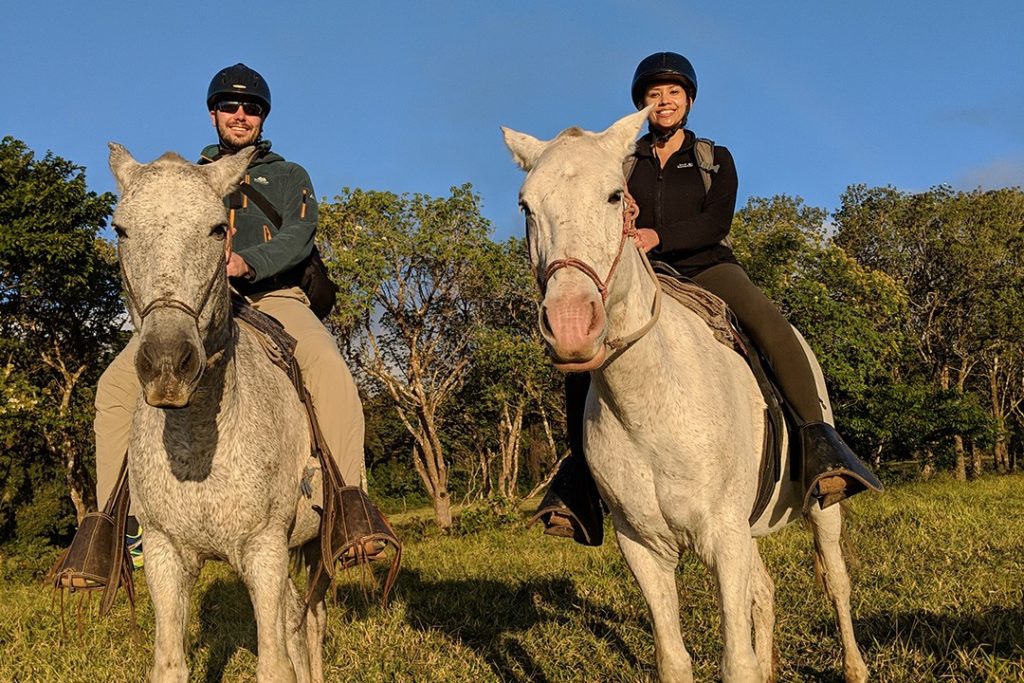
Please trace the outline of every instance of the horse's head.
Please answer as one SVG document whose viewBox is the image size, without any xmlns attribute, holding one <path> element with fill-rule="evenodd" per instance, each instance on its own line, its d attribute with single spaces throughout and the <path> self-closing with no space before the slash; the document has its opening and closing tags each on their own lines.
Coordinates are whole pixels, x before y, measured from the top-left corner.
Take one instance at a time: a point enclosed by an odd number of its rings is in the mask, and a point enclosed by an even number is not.
<svg viewBox="0 0 1024 683">
<path fill-rule="evenodd" d="M 543 297 L 539 317 L 540 329 L 556 366 L 563 371 L 587 371 L 601 367 L 605 359 L 605 341 L 609 330 L 605 307 L 622 298 L 623 292 L 615 287 L 615 271 L 624 252 L 632 248 L 632 237 L 624 230 L 625 186 L 622 164 L 632 151 L 639 130 L 646 118 L 647 109 L 624 117 L 600 134 L 569 128 L 548 142 L 503 127 L 504 139 L 518 165 L 528 173 L 520 192 L 520 205 L 526 216 L 529 255 Z"/>
<path fill-rule="evenodd" d="M 207 365 L 208 356 L 218 351 L 226 342 L 228 309 L 225 252 L 229 238 L 223 198 L 237 187 L 254 152 L 252 148 L 204 166 L 196 166 L 169 152 L 150 164 L 139 164 L 122 146 L 112 143 L 109 162 L 122 196 L 113 216 L 123 281 L 133 322 L 141 338 L 135 362 L 145 401 L 156 407 L 186 407 Z"/>
</svg>

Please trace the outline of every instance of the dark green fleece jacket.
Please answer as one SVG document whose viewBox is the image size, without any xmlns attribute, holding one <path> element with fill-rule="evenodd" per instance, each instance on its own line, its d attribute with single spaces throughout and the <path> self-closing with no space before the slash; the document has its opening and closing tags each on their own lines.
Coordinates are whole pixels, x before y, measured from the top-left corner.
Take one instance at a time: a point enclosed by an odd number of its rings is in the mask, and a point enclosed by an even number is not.
<svg viewBox="0 0 1024 683">
<path fill-rule="evenodd" d="M 307 259 L 312 251 L 318 216 L 318 209 L 310 178 L 304 168 L 270 151 L 271 141 L 264 140 L 257 144 L 257 154 L 250 164 L 244 181 L 264 195 L 283 218 L 280 229 L 249 198 L 243 198 L 241 208 L 236 208 L 233 250 L 241 256 L 255 273 L 249 282 L 238 283 L 246 293 L 280 288 L 295 285 L 301 268 L 295 269 Z M 200 163 L 207 163 L 231 152 L 216 145 L 210 145 L 202 150 Z M 231 207 L 230 198 L 225 198 L 226 203 Z"/>
</svg>

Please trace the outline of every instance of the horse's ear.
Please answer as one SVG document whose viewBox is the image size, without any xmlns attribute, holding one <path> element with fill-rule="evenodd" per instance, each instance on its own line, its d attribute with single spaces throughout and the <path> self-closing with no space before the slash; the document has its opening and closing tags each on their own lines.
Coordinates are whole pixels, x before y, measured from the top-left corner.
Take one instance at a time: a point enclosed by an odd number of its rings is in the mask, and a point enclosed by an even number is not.
<svg viewBox="0 0 1024 683">
<path fill-rule="evenodd" d="M 533 167 L 537 159 L 549 144 L 527 134 L 518 132 L 506 127 L 502 127 L 505 144 L 512 153 L 515 163 L 523 170 L 529 172 Z"/>
<path fill-rule="evenodd" d="M 135 160 L 127 149 L 119 144 L 111 141 L 108 145 L 110 150 L 109 159 L 109 165 L 118 187 L 119 191 L 123 194 L 132 177 L 141 164 Z"/>
<path fill-rule="evenodd" d="M 622 159 L 631 154 L 634 149 L 637 136 L 653 105 L 651 105 L 635 113 L 626 116 L 617 121 L 601 134 L 603 142 Z"/>
<path fill-rule="evenodd" d="M 256 152 L 255 146 L 249 146 L 233 154 L 225 156 L 218 160 L 200 167 L 205 174 L 209 183 L 220 196 L 226 196 L 235 190 L 244 177 L 249 164 Z"/>
</svg>

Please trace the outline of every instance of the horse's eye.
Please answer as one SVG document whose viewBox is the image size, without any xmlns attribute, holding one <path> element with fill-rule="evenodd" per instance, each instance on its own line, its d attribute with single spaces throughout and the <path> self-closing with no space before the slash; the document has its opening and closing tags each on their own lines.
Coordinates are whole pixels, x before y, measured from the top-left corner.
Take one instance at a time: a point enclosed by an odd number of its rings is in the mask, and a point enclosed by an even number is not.
<svg viewBox="0 0 1024 683">
<path fill-rule="evenodd" d="M 619 190 L 612 193 L 608 196 L 608 202 L 611 204 L 616 204 L 621 203 L 623 196 L 623 191 Z"/>
<path fill-rule="evenodd" d="M 524 201 L 520 201 L 519 205 L 520 209 L 528 219 L 532 214 L 530 208 Z"/>
<path fill-rule="evenodd" d="M 127 234 L 126 230 L 117 224 L 113 224 L 113 228 L 116 234 L 119 239 L 127 239 Z"/>
<path fill-rule="evenodd" d="M 226 239 L 228 227 L 227 225 L 222 223 L 215 226 L 210 230 L 210 236 L 213 237 L 219 241 L 222 241 Z"/>
</svg>

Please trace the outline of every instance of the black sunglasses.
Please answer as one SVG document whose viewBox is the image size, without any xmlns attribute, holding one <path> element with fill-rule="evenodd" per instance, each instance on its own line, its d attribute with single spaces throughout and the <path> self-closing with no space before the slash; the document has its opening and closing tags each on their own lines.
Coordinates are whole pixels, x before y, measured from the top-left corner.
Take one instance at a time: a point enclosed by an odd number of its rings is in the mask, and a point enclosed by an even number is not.
<svg viewBox="0 0 1024 683">
<path fill-rule="evenodd" d="M 262 117 L 264 112 L 263 106 L 257 103 L 251 102 L 227 101 L 221 101 L 214 104 L 214 109 L 219 112 L 229 114 L 233 114 L 241 107 L 246 115 L 258 117 Z"/>
</svg>

